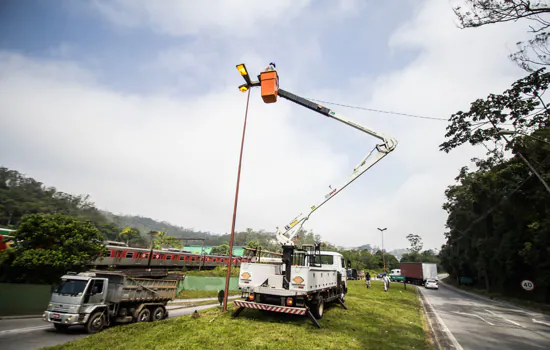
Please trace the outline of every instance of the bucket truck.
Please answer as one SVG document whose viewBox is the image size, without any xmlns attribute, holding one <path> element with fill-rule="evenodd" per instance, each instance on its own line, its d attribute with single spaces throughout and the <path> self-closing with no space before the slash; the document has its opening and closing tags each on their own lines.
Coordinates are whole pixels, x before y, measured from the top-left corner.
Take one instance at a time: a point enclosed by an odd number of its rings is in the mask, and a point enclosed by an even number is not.
<svg viewBox="0 0 550 350">
<path fill-rule="evenodd" d="M 262 97 L 265 103 L 274 103 L 280 97 L 361 131 L 381 141 L 359 162 L 350 175 L 341 185 L 333 188 L 309 208 L 282 227 L 277 227 L 276 238 L 282 246 L 282 256 L 280 260 L 269 263 L 254 262 L 241 264 L 238 284 L 244 299 L 234 301 L 236 308 L 232 317 L 236 317 L 246 308 L 308 316 L 316 327 L 321 328 L 318 320 L 323 317 L 325 303 L 336 302 L 346 309 L 344 302 L 347 291 L 347 267 L 343 256 L 337 252 L 321 251 L 321 244 L 303 245 L 299 250 L 292 241 L 312 214 L 396 148 L 397 142 L 394 138 L 386 136 L 366 127 L 344 118 L 331 109 L 279 88 L 278 74 L 273 64 L 258 76 L 258 81 L 252 81 L 243 63 L 236 66 L 246 82 L 238 88 L 243 92 L 260 85 Z"/>
</svg>

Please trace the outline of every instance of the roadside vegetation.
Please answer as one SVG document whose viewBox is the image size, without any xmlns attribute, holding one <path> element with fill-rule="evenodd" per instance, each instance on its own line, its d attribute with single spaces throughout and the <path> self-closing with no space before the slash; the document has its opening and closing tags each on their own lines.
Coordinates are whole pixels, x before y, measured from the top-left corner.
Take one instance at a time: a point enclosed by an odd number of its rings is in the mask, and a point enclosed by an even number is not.
<svg viewBox="0 0 550 350">
<path fill-rule="evenodd" d="M 382 283 L 374 280 L 370 289 L 365 288 L 364 281 L 350 281 L 346 304 L 349 310 L 345 310 L 335 304 L 325 310 L 325 314 L 321 322 L 322 329 L 315 328 L 307 317 L 273 313 L 265 313 L 255 310 L 244 310 L 237 319 L 230 318 L 230 312 L 223 314 L 218 307 L 198 313 L 199 317 L 184 316 L 153 323 L 140 323 L 113 327 L 97 334 L 48 349 L 114 349 L 153 348 L 158 350 L 183 348 L 188 349 L 222 348 L 301 349 L 369 349 L 373 348 L 386 349 L 431 349 L 430 345 L 424 332 L 422 324 L 423 316 L 415 288 L 408 285 L 406 291 L 401 284 L 392 284 L 388 293 L 384 292 Z M 233 305 L 228 308 L 233 311 Z"/>
</svg>

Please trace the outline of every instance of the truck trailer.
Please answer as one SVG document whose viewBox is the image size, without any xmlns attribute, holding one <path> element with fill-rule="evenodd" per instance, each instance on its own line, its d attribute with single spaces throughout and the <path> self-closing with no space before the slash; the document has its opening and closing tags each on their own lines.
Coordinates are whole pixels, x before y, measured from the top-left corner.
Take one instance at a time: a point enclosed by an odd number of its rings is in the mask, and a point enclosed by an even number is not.
<svg viewBox="0 0 550 350">
<path fill-rule="evenodd" d="M 94 271 L 89 271 L 76 274 L 67 274 L 61 277 L 61 283 L 55 287 L 49 305 L 43 315 L 43 320 L 53 324 L 57 330 L 63 331 L 74 325 L 84 325 L 88 334 L 100 332 L 103 328 L 116 323 L 147 322 L 161 320 L 168 317 L 166 306 L 167 302 L 175 298 L 177 287 L 177 280 L 172 280 L 133 278 L 120 272 Z"/>
<path fill-rule="evenodd" d="M 411 262 L 405 263 L 400 263 L 401 275 L 405 277 L 405 282 L 418 285 L 424 285 L 427 279 L 437 279 L 438 272 L 437 271 L 437 264 L 433 263 Z"/>
</svg>

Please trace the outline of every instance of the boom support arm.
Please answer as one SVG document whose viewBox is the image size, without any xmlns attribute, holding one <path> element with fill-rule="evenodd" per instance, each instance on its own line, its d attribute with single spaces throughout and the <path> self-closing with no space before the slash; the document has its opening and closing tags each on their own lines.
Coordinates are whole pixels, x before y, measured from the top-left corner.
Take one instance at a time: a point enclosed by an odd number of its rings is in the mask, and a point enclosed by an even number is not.
<svg viewBox="0 0 550 350">
<path fill-rule="evenodd" d="M 344 119 L 328 108 L 301 97 L 293 94 L 282 89 L 278 89 L 278 95 L 283 98 L 343 123 L 379 139 L 381 143 L 377 144 L 361 161 L 353 170 L 347 181 L 340 186 L 335 188 L 309 209 L 306 213 L 302 213 L 282 229 L 277 227 L 276 238 L 283 245 L 294 245 L 292 240 L 298 233 L 311 214 L 336 195 L 388 154 L 395 149 L 398 143 L 396 139 L 380 134 L 369 128 L 360 125 L 350 120 Z M 375 149 L 378 153 L 373 156 Z"/>
</svg>

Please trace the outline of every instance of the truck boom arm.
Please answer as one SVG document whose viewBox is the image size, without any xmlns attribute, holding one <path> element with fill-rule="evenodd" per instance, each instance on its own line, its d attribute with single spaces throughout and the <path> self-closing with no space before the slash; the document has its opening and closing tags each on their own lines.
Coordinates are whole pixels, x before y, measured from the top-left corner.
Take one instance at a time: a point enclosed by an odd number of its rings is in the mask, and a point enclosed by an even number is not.
<svg viewBox="0 0 550 350">
<path fill-rule="evenodd" d="M 304 224 L 314 212 L 355 180 L 388 154 L 395 149 L 398 143 L 396 139 L 380 134 L 369 128 L 360 125 L 350 120 L 345 119 L 339 116 L 333 111 L 321 105 L 281 89 L 278 89 L 278 95 L 283 98 L 343 123 L 368 134 L 381 140 L 381 143 L 377 144 L 361 161 L 353 170 L 348 179 L 342 186 L 334 188 L 322 199 L 316 204 L 310 207 L 308 211 L 299 215 L 282 229 L 277 226 L 276 239 L 283 245 L 294 245 L 292 240 L 298 233 Z M 378 153 L 373 156 L 375 149 Z"/>
</svg>

